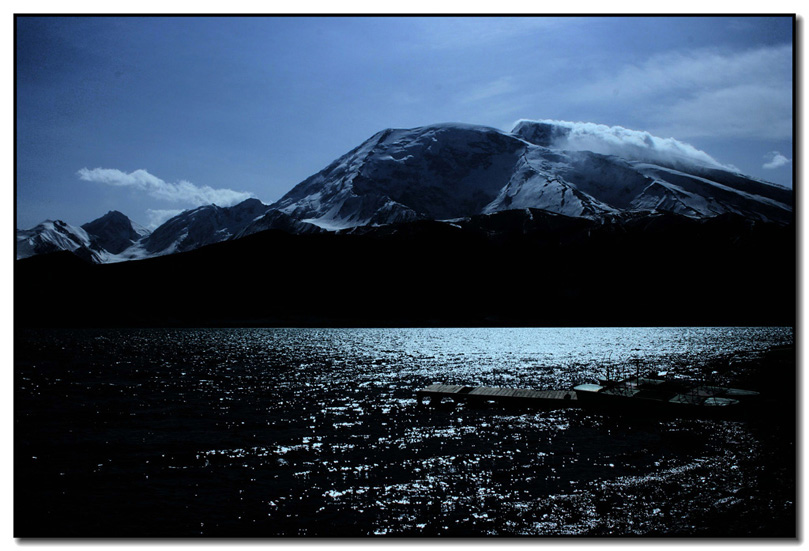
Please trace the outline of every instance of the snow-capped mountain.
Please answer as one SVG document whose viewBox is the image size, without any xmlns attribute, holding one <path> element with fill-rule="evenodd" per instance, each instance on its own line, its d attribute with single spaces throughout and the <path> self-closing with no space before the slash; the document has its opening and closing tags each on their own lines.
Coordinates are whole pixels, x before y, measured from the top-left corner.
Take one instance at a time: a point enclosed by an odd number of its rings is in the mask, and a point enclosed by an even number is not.
<svg viewBox="0 0 809 551">
<path fill-rule="evenodd" d="M 111 254 L 118 254 L 134 244 L 144 237 L 149 235 L 149 230 L 132 221 L 126 216 L 118 211 L 110 211 L 105 215 L 81 226 L 89 235 L 94 237 L 95 243 Z"/>
<path fill-rule="evenodd" d="M 186 211 L 172 218 L 157 228 L 147 237 L 140 242 L 140 248 L 149 256 L 156 256 L 191 250 L 202 246 L 227 240 L 234 236 L 267 211 L 268 207 L 257 199 L 249 199 L 231 207 L 221 207 L 214 205 L 207 205 Z"/>
<path fill-rule="evenodd" d="M 557 121 L 522 121 L 517 123 L 512 133 L 535 145 L 562 152 L 571 159 L 569 166 L 559 166 L 560 175 L 579 189 L 623 211 L 654 210 L 676 213 L 695 218 L 709 218 L 728 213 L 739 214 L 748 218 L 784 222 L 792 219 L 792 190 L 740 174 L 731 167 L 724 166 L 704 152 L 672 138 L 661 139 L 645 132 L 588 123 L 572 123 Z"/>
<path fill-rule="evenodd" d="M 330 229 L 386 224 L 417 219 L 451 219 L 518 208 L 537 208 L 573 217 L 596 218 L 628 211 L 661 210 L 701 218 L 733 213 L 756 219 L 783 222 L 791 220 L 791 190 L 734 173 L 704 153 L 675 140 L 662 140 L 639 132 L 643 139 L 631 141 L 620 135 L 624 142 L 597 140 L 595 131 L 583 137 L 576 127 L 547 121 L 522 121 L 509 133 L 486 127 L 457 124 L 438 124 L 411 129 L 382 131 L 291 190 L 272 206 L 296 218 Z M 606 154 L 583 149 L 590 145 Z"/>
<path fill-rule="evenodd" d="M 46 221 L 31 230 L 17 230 L 17 258 L 26 258 L 31 256 L 64 250 L 71 251 L 94 263 L 112 263 L 153 257 L 191 250 L 207 245 L 269 229 L 278 229 L 291 233 L 316 233 L 324 231 L 319 227 L 294 219 L 279 211 L 271 209 L 256 199 L 249 199 L 231 207 L 220 207 L 216 205 L 208 205 L 183 212 L 167 221 L 152 232 L 134 222 L 118 211 L 111 211 L 102 217 L 78 227 L 72 226 L 62 221 Z"/>
<path fill-rule="evenodd" d="M 586 123 L 522 120 L 509 132 L 487 127 L 453 123 L 382 131 L 296 186 L 278 201 L 269 206 L 254 198 L 230 207 L 207 205 L 180 213 L 150 233 L 116 210 L 78 228 L 59 221 L 46 221 L 35 228 L 17 232 L 17 258 L 61 250 L 71 251 L 93 262 L 109 263 L 167 255 L 272 229 L 299 234 L 426 220 L 450 221 L 518 209 L 535 209 L 572 218 L 602 221 L 630 214 L 671 213 L 699 220 L 730 214 L 754 220 L 783 224 L 792 221 L 792 190 L 740 174 L 691 146 L 670 138 L 662 139 L 643 132 Z"/>
<path fill-rule="evenodd" d="M 191 250 L 207 245 L 245 236 L 265 230 L 275 229 L 294 234 L 319 233 L 326 231 L 315 225 L 300 221 L 270 207 L 256 199 L 249 199 L 231 207 L 208 205 L 183 212 L 167 221 L 152 232 L 132 221 L 120 212 L 112 211 L 100 218 L 79 227 L 72 226 L 62 221 L 47 221 L 30 230 L 17 230 L 17 259 L 64 250 L 70 251 L 94 263 L 111 263 L 142 259 Z"/>
<path fill-rule="evenodd" d="M 287 233 L 301 235 L 299 234 L 321 233 L 327 231 L 316 225 L 298 220 L 276 209 L 268 209 L 265 214 L 255 219 L 233 236 L 236 239 L 257 233 L 263 231 L 273 229 L 283 231 Z"/>
<path fill-rule="evenodd" d="M 65 250 L 70 251 L 88 260 L 95 262 L 100 262 L 102 258 L 88 233 L 84 229 L 70 225 L 60 220 L 46 220 L 32 229 L 26 230 L 16 230 L 16 259 L 28 258 L 32 256 Z"/>
<path fill-rule="evenodd" d="M 66 250 L 94 263 L 105 263 L 120 260 L 117 255 L 135 247 L 141 240 L 149 235 L 149 230 L 132 221 L 125 215 L 117 211 L 111 211 L 102 217 L 77 227 L 60 220 L 44 222 L 29 230 L 17 230 L 17 258 L 25 258 L 36 255 Z"/>
<path fill-rule="evenodd" d="M 387 130 L 377 133 L 368 140 L 294 188 L 272 206 L 296 218 L 330 229 L 344 228 L 368 224 L 381 225 L 423 218 L 442 219 L 461 217 L 479 213 L 507 183 L 526 146 L 525 142 L 493 128 L 458 124 L 429 126 L 408 130 Z"/>
</svg>

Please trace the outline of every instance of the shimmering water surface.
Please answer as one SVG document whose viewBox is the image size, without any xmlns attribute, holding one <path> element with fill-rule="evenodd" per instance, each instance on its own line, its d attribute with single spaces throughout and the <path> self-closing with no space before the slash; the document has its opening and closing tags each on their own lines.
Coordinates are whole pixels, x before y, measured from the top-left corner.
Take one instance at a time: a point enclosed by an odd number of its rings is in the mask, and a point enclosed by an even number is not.
<svg viewBox="0 0 809 551">
<path fill-rule="evenodd" d="M 604 375 L 604 365 L 635 364 L 693 375 L 709 372 L 727 384 L 746 380 L 767 347 L 794 343 L 792 328 L 413 329 L 179 329 L 18 331 L 15 354 L 15 410 L 16 536 L 134 536 L 587 535 L 630 534 L 721 536 L 746 535 L 789 535 L 794 523 L 791 431 L 747 421 L 623 419 L 580 410 L 519 411 L 462 406 L 417 407 L 414 391 L 434 382 L 560 390 Z M 793 371 L 774 374 L 792 382 Z"/>
</svg>

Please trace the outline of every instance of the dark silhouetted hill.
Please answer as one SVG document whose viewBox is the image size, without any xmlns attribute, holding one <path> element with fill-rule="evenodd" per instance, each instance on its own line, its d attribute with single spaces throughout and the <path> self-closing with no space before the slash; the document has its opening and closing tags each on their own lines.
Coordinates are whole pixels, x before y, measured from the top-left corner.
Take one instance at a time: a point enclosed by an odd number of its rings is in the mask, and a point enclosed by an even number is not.
<svg viewBox="0 0 809 551">
<path fill-rule="evenodd" d="M 15 279 L 17 324 L 24 326 L 235 326 L 258 325 L 303 326 L 485 326 L 793 325 L 795 320 L 795 228 L 727 214 L 701 221 L 674 214 L 637 215 L 596 221 L 527 209 L 473 217 L 453 224 L 426 220 L 335 233 L 293 235 L 274 229 L 178 254 L 117 264 L 93 265 L 65 252 L 16 261 Z"/>
</svg>

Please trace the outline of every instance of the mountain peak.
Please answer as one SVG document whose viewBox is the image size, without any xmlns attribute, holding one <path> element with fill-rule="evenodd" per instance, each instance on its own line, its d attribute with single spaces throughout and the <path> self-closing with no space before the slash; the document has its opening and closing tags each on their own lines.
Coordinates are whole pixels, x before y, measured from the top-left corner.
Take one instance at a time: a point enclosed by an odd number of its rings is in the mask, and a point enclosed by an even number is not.
<svg viewBox="0 0 809 551">
<path fill-rule="evenodd" d="M 127 216 L 116 210 L 112 210 L 103 216 L 81 226 L 94 240 L 98 245 L 111 254 L 118 254 L 126 249 L 142 238 L 148 232 L 139 226 L 136 228 Z"/>
<path fill-rule="evenodd" d="M 616 217 L 671 213 L 699 220 L 708 219 L 731 213 L 755 220 L 789 224 L 792 220 L 793 191 L 745 176 L 713 159 L 710 155 L 683 142 L 617 126 L 550 120 L 519 120 L 509 132 L 486 126 L 452 122 L 427 125 L 409 129 L 389 128 L 380 131 L 293 188 L 277 202 L 269 206 L 252 197 L 228 208 L 210 204 L 187 210 L 166 221 L 151 234 L 115 209 L 78 229 L 59 221 L 46 221 L 33 230 L 18 231 L 18 256 L 60 249 L 75 251 L 80 246 L 96 251 L 105 263 L 181 252 L 270 229 L 296 233 L 315 233 L 367 226 L 379 226 L 424 220 L 448 221 L 508 211 L 535 211 L 601 222 Z"/>
<path fill-rule="evenodd" d="M 683 142 L 617 126 L 549 120 L 520 120 L 510 133 L 484 126 L 459 123 L 444 123 L 408 129 L 385 129 L 301 183 L 271 206 L 297 219 L 331 229 L 383 224 L 418 219 L 448 219 L 512 209 L 537 208 L 569 216 L 595 219 L 633 210 L 668 210 L 696 218 L 709 218 L 725 212 L 736 212 L 752 218 L 783 222 L 791 219 L 791 197 L 781 189 L 737 174 L 705 153 Z"/>
<path fill-rule="evenodd" d="M 229 207 L 222 207 L 211 204 L 202 206 L 183 212 L 169 220 L 153 231 L 151 235 L 142 242 L 148 254 L 157 255 L 169 254 L 194 249 L 205 245 L 230 239 L 266 212 L 269 207 L 257 199 L 251 198 Z"/>
<path fill-rule="evenodd" d="M 295 218 L 330 229 L 371 224 L 378 225 L 421 218 L 443 219 L 464 216 L 480 212 L 509 181 L 509 176 L 525 145 L 524 141 L 494 128 L 456 123 L 445 123 L 408 129 L 390 129 L 379 132 L 359 146 L 294 188 L 272 206 Z"/>
<path fill-rule="evenodd" d="M 520 120 L 514 126 L 511 133 L 533 144 L 544 147 L 550 148 L 566 139 L 570 132 L 570 130 L 558 125 L 552 123 L 552 121 L 538 121 Z"/>
<path fill-rule="evenodd" d="M 251 197 L 235 205 L 235 207 L 240 208 L 253 208 L 263 206 L 267 207 L 259 199 Z"/>
<path fill-rule="evenodd" d="M 125 220 L 123 219 L 129 220 L 129 218 L 125 215 L 119 211 L 115 210 L 110 210 L 103 216 L 99 219 L 114 219 Z"/>
<path fill-rule="evenodd" d="M 60 220 L 46 220 L 29 230 L 17 230 L 16 239 L 16 258 L 22 258 L 64 250 L 73 252 L 89 247 L 91 239 L 83 228 L 75 227 Z"/>
</svg>

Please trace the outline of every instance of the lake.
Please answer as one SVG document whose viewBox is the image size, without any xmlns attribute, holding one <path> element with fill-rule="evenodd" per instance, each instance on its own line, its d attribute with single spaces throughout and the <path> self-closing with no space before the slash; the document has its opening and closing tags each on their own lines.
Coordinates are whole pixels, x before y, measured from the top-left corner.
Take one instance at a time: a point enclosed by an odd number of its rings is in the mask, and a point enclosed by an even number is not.
<svg viewBox="0 0 809 551">
<path fill-rule="evenodd" d="M 538 411 L 459 406 L 418 407 L 414 391 L 434 382 L 560 390 L 604 376 L 606 364 L 669 371 L 735 385 L 774 378 L 794 394 L 795 364 L 770 365 L 761 355 L 772 346 L 795 345 L 792 327 L 730 328 L 155 329 L 17 330 L 15 338 L 15 536 L 186 536 L 556 536 L 560 535 L 793 536 L 795 528 L 794 403 L 775 421 L 619 418 L 578 409 Z"/>
</svg>

